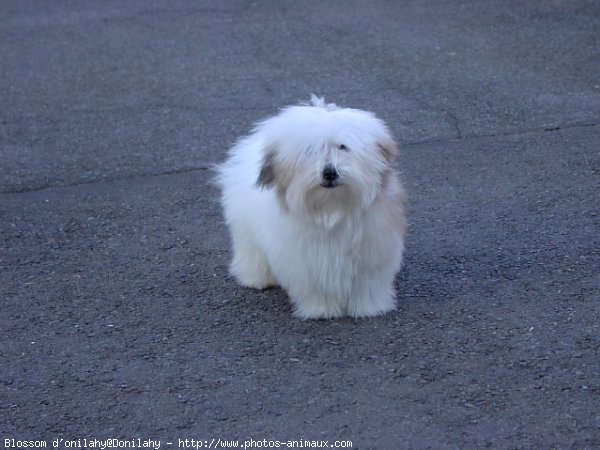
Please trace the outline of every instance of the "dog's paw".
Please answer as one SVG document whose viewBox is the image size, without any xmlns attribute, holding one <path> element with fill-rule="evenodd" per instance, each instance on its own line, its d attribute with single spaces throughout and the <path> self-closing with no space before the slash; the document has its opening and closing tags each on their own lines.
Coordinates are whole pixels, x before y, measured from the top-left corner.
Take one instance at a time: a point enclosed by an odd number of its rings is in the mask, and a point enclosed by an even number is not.
<svg viewBox="0 0 600 450">
<path fill-rule="evenodd" d="M 269 271 L 264 270 L 242 271 L 232 265 L 230 272 L 237 280 L 239 284 L 245 287 L 262 290 L 277 286 L 277 282 L 276 281 Z"/>
<path fill-rule="evenodd" d="M 239 284 L 245 287 L 260 290 L 264 290 L 272 288 L 277 286 L 277 282 L 274 280 L 268 280 L 248 281 L 242 280 L 238 278 Z"/>
<path fill-rule="evenodd" d="M 345 315 L 345 311 L 338 302 L 335 302 L 313 298 L 309 300 L 293 300 L 294 307 L 293 311 L 293 315 L 298 318 L 305 320 L 314 319 L 332 319 L 342 317 Z"/>
<path fill-rule="evenodd" d="M 396 302 L 394 297 L 390 295 L 375 299 L 365 299 L 353 302 L 349 305 L 348 311 L 348 315 L 355 318 L 379 316 L 387 313 L 396 309 Z"/>
<path fill-rule="evenodd" d="M 249 246 L 246 246 L 242 249 L 238 249 L 235 254 L 230 266 L 230 274 L 236 278 L 241 286 L 257 289 L 265 289 L 276 286 L 278 284 L 273 275 L 267 261 L 262 252 Z"/>
</svg>

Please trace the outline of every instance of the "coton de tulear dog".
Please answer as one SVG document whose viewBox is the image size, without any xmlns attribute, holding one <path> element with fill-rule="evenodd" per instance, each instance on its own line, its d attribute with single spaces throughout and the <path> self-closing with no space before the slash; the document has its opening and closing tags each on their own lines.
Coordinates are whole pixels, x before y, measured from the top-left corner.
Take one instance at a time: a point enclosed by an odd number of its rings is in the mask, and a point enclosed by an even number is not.
<svg viewBox="0 0 600 450">
<path fill-rule="evenodd" d="M 401 265 L 406 225 L 404 207 L 405 195 L 395 170 L 397 147 L 386 125 L 370 112 L 340 107 L 313 96 L 310 103 L 285 108 L 277 115 L 258 123 L 250 135 L 240 140 L 231 150 L 228 160 L 218 167 L 217 181 L 222 191 L 222 204 L 233 242 L 233 259 L 229 270 L 243 286 L 260 289 L 278 284 L 287 291 L 293 305 L 294 315 L 301 318 L 332 318 L 344 316 L 361 317 L 383 314 L 395 308 L 394 277 Z"/>
</svg>

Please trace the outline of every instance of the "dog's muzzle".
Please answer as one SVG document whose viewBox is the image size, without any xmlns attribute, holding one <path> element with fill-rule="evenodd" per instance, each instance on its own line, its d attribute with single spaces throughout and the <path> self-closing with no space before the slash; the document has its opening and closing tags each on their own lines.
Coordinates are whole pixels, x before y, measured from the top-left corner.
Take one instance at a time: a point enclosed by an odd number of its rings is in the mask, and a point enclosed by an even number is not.
<svg viewBox="0 0 600 450">
<path fill-rule="evenodd" d="M 324 167 L 322 174 L 322 179 L 321 186 L 327 188 L 333 188 L 339 185 L 339 174 L 336 168 L 333 165 L 329 164 Z"/>
</svg>

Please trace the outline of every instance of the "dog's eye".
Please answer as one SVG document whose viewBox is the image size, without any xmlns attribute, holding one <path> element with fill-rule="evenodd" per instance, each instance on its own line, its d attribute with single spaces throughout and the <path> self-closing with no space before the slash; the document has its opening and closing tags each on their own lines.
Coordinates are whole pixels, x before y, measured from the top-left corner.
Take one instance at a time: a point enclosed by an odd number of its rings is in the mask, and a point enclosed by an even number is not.
<svg viewBox="0 0 600 450">
<path fill-rule="evenodd" d="M 338 147 L 339 149 L 344 151 L 348 151 L 348 149 L 344 144 L 340 144 Z"/>
</svg>

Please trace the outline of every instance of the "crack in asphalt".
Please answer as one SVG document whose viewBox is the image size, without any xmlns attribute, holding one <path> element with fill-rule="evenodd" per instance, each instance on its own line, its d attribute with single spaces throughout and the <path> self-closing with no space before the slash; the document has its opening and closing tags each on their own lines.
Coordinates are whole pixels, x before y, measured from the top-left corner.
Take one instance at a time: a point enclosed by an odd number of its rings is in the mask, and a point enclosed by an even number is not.
<svg viewBox="0 0 600 450">
<path fill-rule="evenodd" d="M 68 189 L 79 186 L 85 186 L 130 180 L 151 178 L 165 176 L 171 176 L 189 173 L 207 171 L 215 167 L 215 164 L 207 164 L 197 167 L 191 167 L 160 172 L 133 175 L 122 177 L 117 177 L 97 179 L 66 184 L 47 185 L 33 188 L 15 189 L 11 189 L 0 192 L 0 196 L 17 195 L 43 191 L 53 189 Z M 594 122 L 592 123 L 579 123 L 569 124 L 533 129 L 523 129 L 515 131 L 500 132 L 487 134 L 473 135 L 463 135 L 460 133 L 456 138 L 432 139 L 402 143 L 401 147 L 410 147 L 435 143 L 454 142 L 464 140 L 481 139 L 488 138 L 514 136 L 522 134 L 554 132 L 567 129 L 580 128 L 586 128 L 599 126 L 600 122 Z"/>
<path fill-rule="evenodd" d="M 27 189 L 17 189 L 0 192 L 0 197 L 5 196 L 27 194 L 53 190 L 70 189 L 75 187 L 84 186 L 98 185 L 131 180 L 140 180 L 152 178 L 165 177 L 190 173 L 207 171 L 212 169 L 214 165 L 206 165 L 191 168 L 177 169 L 169 171 L 133 175 L 122 177 L 117 177 L 88 180 L 89 181 L 80 181 L 75 183 L 67 184 L 48 185 Z"/>
<path fill-rule="evenodd" d="M 576 123 L 552 126 L 541 128 L 520 129 L 514 131 L 498 132 L 486 134 L 460 135 L 454 138 L 448 138 L 438 139 L 436 138 L 404 143 L 400 145 L 404 147 L 416 146 L 424 144 L 450 142 L 454 142 L 464 140 L 480 139 L 498 137 L 516 136 L 523 134 L 539 133 L 554 132 L 562 130 L 578 128 L 588 128 L 600 125 L 600 122 L 587 122 L 583 123 Z"/>
</svg>

